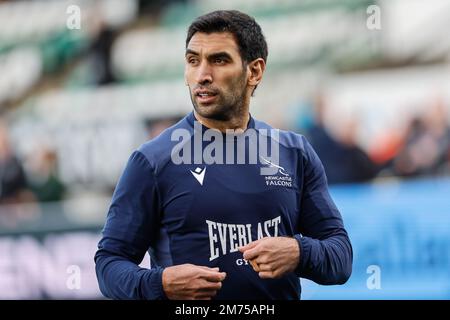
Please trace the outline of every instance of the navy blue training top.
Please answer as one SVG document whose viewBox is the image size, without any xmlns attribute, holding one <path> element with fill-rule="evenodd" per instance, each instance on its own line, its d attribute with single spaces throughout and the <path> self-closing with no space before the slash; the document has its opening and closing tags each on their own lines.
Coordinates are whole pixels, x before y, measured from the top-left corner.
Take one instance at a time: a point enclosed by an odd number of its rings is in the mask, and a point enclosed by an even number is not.
<svg viewBox="0 0 450 320">
<path fill-rule="evenodd" d="M 265 123 L 250 118 L 246 132 L 256 133 L 258 144 L 249 136 L 238 143 L 236 137 L 229 139 L 222 133 L 215 131 L 215 138 L 205 138 L 206 128 L 196 121 L 194 114 L 190 113 L 182 120 L 142 146 L 132 154 L 116 187 L 95 257 L 97 278 L 101 292 L 107 297 L 117 299 L 166 299 L 162 286 L 162 273 L 165 267 L 187 263 L 218 268 L 228 274 L 215 299 L 300 299 L 301 290 L 299 277 L 308 278 L 320 284 L 342 284 L 350 277 L 352 265 L 352 248 L 340 214 L 329 194 L 324 169 L 318 157 L 304 136 L 290 132 L 274 130 Z M 237 248 L 252 241 L 269 236 L 282 236 L 295 237 L 300 247 L 300 259 L 296 270 L 278 279 L 261 279 Z M 148 250 L 152 263 L 149 269 L 138 267 Z M 278 157 L 275 162 L 267 150 L 275 150 Z M 262 168 L 273 169 L 269 175 L 260 173 Z M 261 147 L 261 141 L 266 142 L 266 148 Z M 215 162 L 204 155 L 211 155 Z"/>
</svg>

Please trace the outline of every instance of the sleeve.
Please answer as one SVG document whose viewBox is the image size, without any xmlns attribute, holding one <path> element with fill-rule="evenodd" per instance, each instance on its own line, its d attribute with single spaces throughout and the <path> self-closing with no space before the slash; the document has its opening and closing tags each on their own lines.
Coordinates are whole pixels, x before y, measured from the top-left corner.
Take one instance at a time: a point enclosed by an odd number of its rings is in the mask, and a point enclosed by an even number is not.
<svg viewBox="0 0 450 320">
<path fill-rule="evenodd" d="M 300 234 L 294 235 L 300 247 L 300 260 L 296 272 L 297 276 L 309 279 L 320 284 L 328 285 L 345 283 L 351 275 L 353 254 L 352 247 L 347 233 L 344 227 L 342 218 L 328 191 L 327 180 L 322 163 L 308 141 L 302 136 L 304 146 L 303 163 L 303 170 L 304 178 L 299 225 Z"/>
<path fill-rule="evenodd" d="M 150 269 L 145 269 L 138 266 L 156 235 L 159 224 L 159 202 L 156 179 L 153 170 L 145 156 L 140 151 L 135 151 L 130 158 L 114 192 L 101 239 L 98 245 L 98 250 L 95 255 L 96 272 L 100 290 L 106 297 L 114 299 L 166 299 L 162 286 L 162 274 L 163 268 L 157 266 Z"/>
</svg>

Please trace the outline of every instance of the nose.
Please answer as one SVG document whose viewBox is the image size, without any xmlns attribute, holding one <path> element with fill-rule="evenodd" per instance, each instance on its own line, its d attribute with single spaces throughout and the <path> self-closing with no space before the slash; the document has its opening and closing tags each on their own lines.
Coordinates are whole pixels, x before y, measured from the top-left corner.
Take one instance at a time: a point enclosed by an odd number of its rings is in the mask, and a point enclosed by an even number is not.
<svg viewBox="0 0 450 320">
<path fill-rule="evenodd" d="M 202 62 L 199 66 L 197 70 L 197 75 L 196 80 L 198 84 L 203 85 L 212 83 L 213 80 L 212 75 L 212 71 L 208 63 L 206 62 Z"/>
</svg>

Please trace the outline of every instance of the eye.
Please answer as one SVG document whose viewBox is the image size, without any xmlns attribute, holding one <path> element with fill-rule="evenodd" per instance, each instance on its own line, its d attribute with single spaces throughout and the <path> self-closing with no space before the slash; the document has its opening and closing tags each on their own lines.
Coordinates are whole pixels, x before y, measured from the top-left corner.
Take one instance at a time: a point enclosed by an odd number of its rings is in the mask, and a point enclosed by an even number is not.
<svg viewBox="0 0 450 320">
<path fill-rule="evenodd" d="M 188 59 L 188 63 L 192 65 L 197 64 L 198 60 L 197 58 L 193 57 L 189 58 Z"/>
<path fill-rule="evenodd" d="M 226 62 L 225 59 L 221 58 L 215 58 L 214 61 L 214 63 L 219 64 L 224 64 Z"/>
</svg>

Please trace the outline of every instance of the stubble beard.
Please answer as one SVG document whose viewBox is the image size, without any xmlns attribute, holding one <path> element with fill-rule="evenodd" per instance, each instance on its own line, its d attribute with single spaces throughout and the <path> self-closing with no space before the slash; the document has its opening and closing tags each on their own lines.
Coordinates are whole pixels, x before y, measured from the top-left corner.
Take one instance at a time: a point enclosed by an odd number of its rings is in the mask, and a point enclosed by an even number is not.
<svg viewBox="0 0 450 320">
<path fill-rule="evenodd" d="M 216 89 L 217 95 L 217 102 L 209 105 L 201 106 L 196 102 L 191 89 L 189 87 L 190 96 L 194 109 L 200 116 L 209 119 L 219 121 L 229 121 L 237 117 L 243 116 L 245 112 L 244 108 L 246 97 L 245 76 L 244 72 L 236 81 L 229 93 L 225 95 L 220 91 Z M 208 88 L 208 85 L 203 87 Z"/>
</svg>

